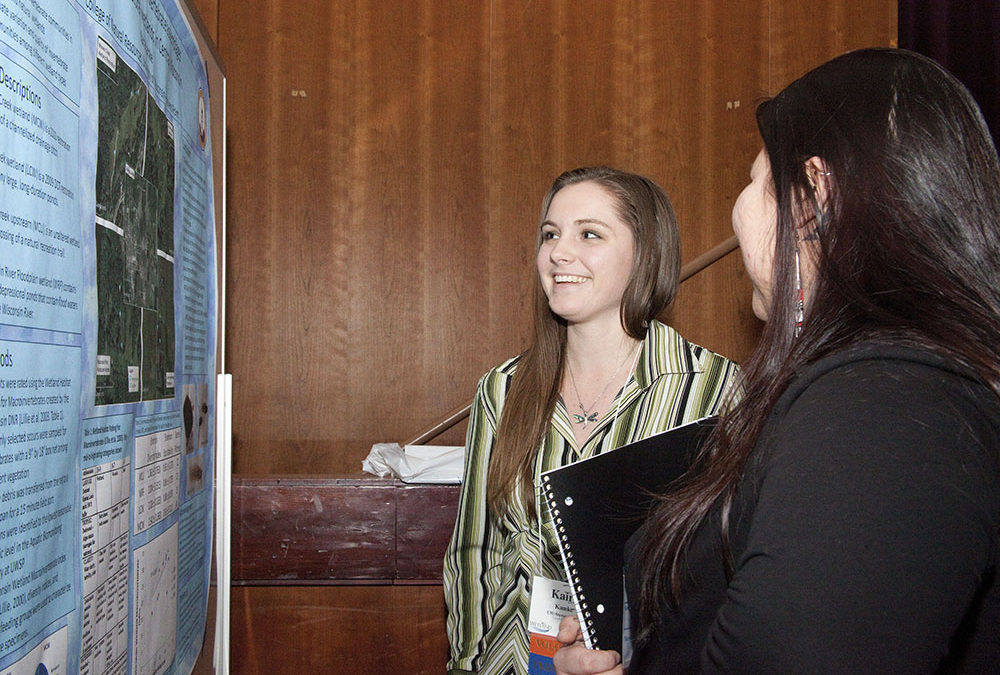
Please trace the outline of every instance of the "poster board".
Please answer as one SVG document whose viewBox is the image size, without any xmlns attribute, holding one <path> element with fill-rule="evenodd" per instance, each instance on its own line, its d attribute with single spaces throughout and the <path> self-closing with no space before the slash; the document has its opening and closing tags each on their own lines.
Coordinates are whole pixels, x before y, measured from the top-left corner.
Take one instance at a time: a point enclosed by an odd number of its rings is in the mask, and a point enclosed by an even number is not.
<svg viewBox="0 0 1000 675">
<path fill-rule="evenodd" d="M 84 673 L 189 673 L 202 649 L 209 587 L 215 463 L 215 378 L 219 345 L 218 238 L 221 174 L 213 161 L 222 135 L 213 80 L 222 70 L 181 0 L 3 0 L 0 9 L 0 675 Z"/>
</svg>

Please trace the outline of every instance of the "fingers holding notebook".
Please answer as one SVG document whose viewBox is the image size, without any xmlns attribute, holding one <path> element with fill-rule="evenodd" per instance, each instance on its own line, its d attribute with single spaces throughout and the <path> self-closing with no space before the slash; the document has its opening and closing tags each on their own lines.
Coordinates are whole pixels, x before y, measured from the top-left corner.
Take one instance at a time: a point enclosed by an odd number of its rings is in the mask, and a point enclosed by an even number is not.
<svg viewBox="0 0 1000 675">
<path fill-rule="evenodd" d="M 579 620 L 574 616 L 567 616 L 561 622 L 557 638 L 563 646 L 556 652 L 554 659 L 557 675 L 623 675 L 624 672 L 618 652 L 612 651 L 587 649 L 583 642 L 583 636 Z"/>
</svg>

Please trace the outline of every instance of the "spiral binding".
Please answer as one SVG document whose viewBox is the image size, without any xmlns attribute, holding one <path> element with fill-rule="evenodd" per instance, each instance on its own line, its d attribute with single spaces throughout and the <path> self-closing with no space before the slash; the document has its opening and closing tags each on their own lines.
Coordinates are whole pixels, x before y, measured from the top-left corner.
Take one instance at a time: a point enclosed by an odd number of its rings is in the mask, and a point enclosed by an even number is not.
<svg viewBox="0 0 1000 675">
<path fill-rule="evenodd" d="M 586 632 L 590 637 L 591 647 L 595 649 L 599 648 L 597 637 L 593 633 L 594 624 L 589 605 L 582 591 L 572 551 L 566 536 L 560 513 L 560 508 L 551 492 L 549 476 L 543 476 L 545 494 L 551 516 L 552 516 L 556 531 L 561 543 L 561 548 L 564 553 L 565 561 L 571 584 L 584 622 L 587 628 Z M 573 500 L 569 500 L 567 505 L 571 505 Z"/>
</svg>

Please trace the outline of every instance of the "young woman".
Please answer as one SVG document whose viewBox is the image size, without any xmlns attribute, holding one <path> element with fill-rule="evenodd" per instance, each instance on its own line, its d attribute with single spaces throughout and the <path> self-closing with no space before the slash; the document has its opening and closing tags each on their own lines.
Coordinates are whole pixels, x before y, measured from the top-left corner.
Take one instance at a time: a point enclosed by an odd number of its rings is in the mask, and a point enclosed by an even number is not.
<svg viewBox="0 0 1000 675">
<path fill-rule="evenodd" d="M 990 135 L 972 98 L 956 80 L 927 58 L 900 50 L 876 49 L 849 53 L 811 71 L 757 110 L 764 145 L 733 211 L 733 223 L 754 288 L 753 308 L 767 323 L 759 346 L 745 367 L 746 395 L 723 420 L 683 489 L 665 497 L 628 548 L 626 579 L 637 640 L 629 674 L 672 672 L 849 673 L 1000 672 L 1000 592 L 997 585 L 1000 521 L 1000 166 Z M 556 664 L 562 673 L 622 673 L 615 653 L 589 652 L 575 643 L 557 653 Z M 565 619 L 559 640 L 571 644 L 578 625 Z"/>
<path fill-rule="evenodd" d="M 537 250 L 537 287 L 533 343 L 523 354 L 497 366 L 480 380 L 469 423 L 463 486 L 455 530 L 445 558 L 444 573 L 451 655 L 448 672 L 527 673 L 529 652 L 528 619 L 532 589 L 564 578 L 556 539 L 535 483 L 540 473 L 614 448 L 718 411 L 728 395 L 736 370 L 732 362 L 690 342 L 654 318 L 673 300 L 679 276 L 679 236 L 673 211 L 663 190 L 645 177 L 597 166 L 566 172 L 556 179 L 543 203 Z"/>
</svg>

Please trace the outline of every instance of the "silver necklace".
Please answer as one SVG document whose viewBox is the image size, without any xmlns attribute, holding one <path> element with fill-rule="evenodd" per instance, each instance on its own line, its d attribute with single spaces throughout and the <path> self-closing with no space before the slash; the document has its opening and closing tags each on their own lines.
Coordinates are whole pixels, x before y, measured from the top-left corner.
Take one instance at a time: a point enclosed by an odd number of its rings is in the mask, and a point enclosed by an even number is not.
<svg viewBox="0 0 1000 675">
<path fill-rule="evenodd" d="M 589 406 L 585 407 L 582 402 L 582 398 L 580 394 L 575 380 L 575 376 L 569 359 L 565 362 L 571 378 L 571 382 L 578 400 L 578 406 L 582 414 L 571 413 L 574 423 L 581 425 L 581 428 L 585 430 L 590 422 L 597 422 L 599 412 L 593 409 L 605 394 L 608 388 L 616 379 L 622 367 L 627 360 L 632 351 L 631 348 L 625 355 L 612 375 L 593 402 Z"/>
</svg>

